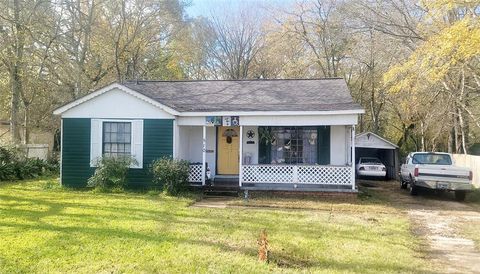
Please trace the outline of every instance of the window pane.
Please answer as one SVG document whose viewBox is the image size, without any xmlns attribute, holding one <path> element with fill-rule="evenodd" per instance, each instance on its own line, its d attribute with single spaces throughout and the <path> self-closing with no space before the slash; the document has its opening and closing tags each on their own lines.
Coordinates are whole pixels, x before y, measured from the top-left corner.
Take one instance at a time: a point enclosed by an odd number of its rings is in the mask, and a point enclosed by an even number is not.
<svg viewBox="0 0 480 274">
<path fill-rule="evenodd" d="M 271 144 L 271 155 L 272 163 L 301 164 L 315 164 L 317 161 L 317 130 L 313 127 L 272 127 L 273 140 Z"/>
<path fill-rule="evenodd" d="M 120 143 L 124 143 L 124 134 L 122 133 L 118 133 L 117 136 L 117 142 Z"/>
<path fill-rule="evenodd" d="M 124 123 L 118 123 L 118 133 L 123 133 L 124 131 Z"/>
<path fill-rule="evenodd" d="M 108 156 L 129 155 L 131 152 L 131 123 L 127 122 L 104 122 L 103 131 L 103 151 L 104 155 Z"/>
</svg>

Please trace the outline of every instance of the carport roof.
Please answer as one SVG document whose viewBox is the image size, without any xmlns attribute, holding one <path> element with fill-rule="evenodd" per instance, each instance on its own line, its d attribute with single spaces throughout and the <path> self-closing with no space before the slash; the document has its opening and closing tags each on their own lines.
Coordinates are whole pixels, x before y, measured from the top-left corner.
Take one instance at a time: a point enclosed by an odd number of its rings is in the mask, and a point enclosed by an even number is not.
<svg viewBox="0 0 480 274">
<path fill-rule="evenodd" d="M 387 149 L 396 149 L 399 147 L 398 146 L 382 137 L 372 132 L 363 132 L 365 133 L 358 134 L 355 139 L 355 147 L 360 148 L 366 148 Z"/>
</svg>

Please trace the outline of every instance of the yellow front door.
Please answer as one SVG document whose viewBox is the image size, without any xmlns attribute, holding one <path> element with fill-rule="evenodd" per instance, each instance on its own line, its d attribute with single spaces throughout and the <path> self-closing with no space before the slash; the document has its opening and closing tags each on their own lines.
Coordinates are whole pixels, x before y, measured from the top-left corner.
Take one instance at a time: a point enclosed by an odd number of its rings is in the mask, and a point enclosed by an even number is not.
<svg viewBox="0 0 480 274">
<path fill-rule="evenodd" d="M 218 141 L 217 169 L 218 174 L 225 175 L 235 175 L 239 174 L 239 127 L 219 127 L 217 139 Z"/>
</svg>

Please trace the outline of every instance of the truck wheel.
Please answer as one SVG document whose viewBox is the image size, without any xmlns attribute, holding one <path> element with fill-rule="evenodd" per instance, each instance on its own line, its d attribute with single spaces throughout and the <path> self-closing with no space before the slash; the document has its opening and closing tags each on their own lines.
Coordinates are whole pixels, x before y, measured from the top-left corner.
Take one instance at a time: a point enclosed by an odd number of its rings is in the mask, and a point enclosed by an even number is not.
<svg viewBox="0 0 480 274">
<path fill-rule="evenodd" d="M 466 197 L 466 192 L 464 191 L 455 191 L 455 199 L 458 201 L 464 201 Z"/>
<path fill-rule="evenodd" d="M 403 189 L 407 189 L 407 184 L 402 178 L 400 181 L 400 188 Z"/>
<path fill-rule="evenodd" d="M 413 180 L 411 180 L 409 184 L 409 189 L 410 195 L 415 196 L 418 194 L 418 187 L 414 185 Z"/>
</svg>

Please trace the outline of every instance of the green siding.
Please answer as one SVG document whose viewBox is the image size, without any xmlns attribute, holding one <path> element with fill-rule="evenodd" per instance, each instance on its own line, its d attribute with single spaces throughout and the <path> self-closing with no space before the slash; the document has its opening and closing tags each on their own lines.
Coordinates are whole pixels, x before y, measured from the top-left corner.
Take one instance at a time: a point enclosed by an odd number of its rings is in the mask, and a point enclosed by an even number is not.
<svg viewBox="0 0 480 274">
<path fill-rule="evenodd" d="M 85 187 L 88 179 L 94 173 L 94 168 L 90 168 L 89 164 L 90 154 L 90 119 L 63 118 L 63 129 L 62 180 L 63 185 L 74 187 Z M 163 156 L 169 156 L 173 155 L 173 119 L 144 119 L 143 169 L 130 169 L 128 175 L 129 187 L 136 188 L 149 187 L 152 182 L 152 178 L 149 172 L 149 166 L 153 160 Z"/>
<path fill-rule="evenodd" d="M 321 165 L 329 165 L 330 163 L 330 126 L 319 126 L 321 127 L 317 127 L 317 131 L 318 135 L 317 140 L 317 163 Z"/>
<path fill-rule="evenodd" d="M 81 187 L 85 186 L 88 179 L 93 173 L 94 169 L 90 167 L 90 132 L 91 130 L 90 119 L 78 118 L 63 118 L 63 125 L 62 148 L 62 184 L 71 187 Z"/>
<path fill-rule="evenodd" d="M 163 156 L 173 156 L 173 119 L 145 119 L 144 122 L 143 164 L 143 169 L 130 169 L 128 176 L 129 187 L 136 188 L 149 187 L 152 183 L 152 178 L 149 171 L 149 166 L 152 162 L 154 160 Z"/>
</svg>

